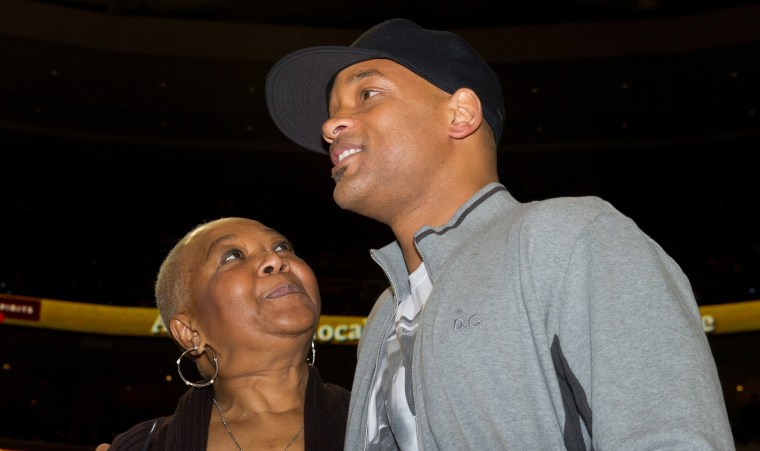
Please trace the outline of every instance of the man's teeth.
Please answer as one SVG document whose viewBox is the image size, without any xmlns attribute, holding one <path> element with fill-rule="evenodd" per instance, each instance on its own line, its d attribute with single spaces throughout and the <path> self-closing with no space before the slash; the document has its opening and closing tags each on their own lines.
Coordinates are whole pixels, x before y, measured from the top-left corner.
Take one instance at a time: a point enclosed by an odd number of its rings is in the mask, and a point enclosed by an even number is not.
<svg viewBox="0 0 760 451">
<path fill-rule="evenodd" d="M 338 159 L 340 163 L 344 158 L 345 158 L 356 153 L 361 152 L 361 149 L 360 149 L 352 148 L 354 149 L 349 149 L 345 151 L 338 155 Z"/>
</svg>

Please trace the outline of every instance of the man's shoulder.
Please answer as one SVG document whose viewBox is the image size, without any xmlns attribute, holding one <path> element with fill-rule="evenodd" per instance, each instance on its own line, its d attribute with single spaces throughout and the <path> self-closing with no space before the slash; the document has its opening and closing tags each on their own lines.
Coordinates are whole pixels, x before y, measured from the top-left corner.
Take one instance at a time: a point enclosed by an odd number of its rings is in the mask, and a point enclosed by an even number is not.
<svg viewBox="0 0 760 451">
<path fill-rule="evenodd" d="M 567 196 L 550 198 L 528 202 L 523 204 L 528 211 L 538 215 L 544 214 L 555 215 L 573 215 L 577 216 L 596 215 L 600 213 L 615 212 L 617 211 L 608 201 L 596 196 L 583 196 L 573 197 Z"/>
<path fill-rule="evenodd" d="M 557 239 L 561 236 L 571 244 L 589 225 L 598 221 L 611 226 L 610 229 L 614 229 L 629 220 L 613 206 L 608 202 L 601 198 L 593 196 L 585 196 L 581 197 L 559 197 L 522 203 L 519 208 L 508 213 L 511 217 L 510 234 L 519 229 L 519 236 L 526 237 L 533 237 L 541 240 L 546 239 Z"/>
<path fill-rule="evenodd" d="M 557 197 L 523 203 L 518 216 L 521 222 L 528 223 L 544 224 L 548 225 L 553 224 L 559 226 L 584 225 L 602 215 L 623 216 L 617 209 L 604 199 L 594 196 L 585 196 L 581 197 Z"/>
</svg>

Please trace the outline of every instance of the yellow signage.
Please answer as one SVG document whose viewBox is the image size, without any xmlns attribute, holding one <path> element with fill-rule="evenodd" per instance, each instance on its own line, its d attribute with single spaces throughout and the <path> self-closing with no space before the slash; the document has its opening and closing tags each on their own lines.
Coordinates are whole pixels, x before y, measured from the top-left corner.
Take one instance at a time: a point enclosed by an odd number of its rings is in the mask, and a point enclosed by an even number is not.
<svg viewBox="0 0 760 451">
<path fill-rule="evenodd" d="M 0 294 L 0 324 L 7 324 L 88 333 L 123 336 L 149 336 L 168 335 L 157 309 L 152 307 L 124 307 L 46 299 L 12 295 Z M 315 336 L 316 342 L 343 345 L 356 345 L 366 321 L 365 317 L 321 315 Z"/>
<path fill-rule="evenodd" d="M 167 334 L 156 308 L 148 307 L 126 307 L 54 300 L 4 294 L 0 294 L 0 325 L 5 324 L 97 334 L 125 336 L 155 336 Z M 704 332 L 711 335 L 743 332 L 760 331 L 760 300 L 704 306 L 700 307 Z M 319 343 L 342 345 L 356 345 L 360 339 L 367 317 L 321 315 L 314 339 Z"/>
</svg>

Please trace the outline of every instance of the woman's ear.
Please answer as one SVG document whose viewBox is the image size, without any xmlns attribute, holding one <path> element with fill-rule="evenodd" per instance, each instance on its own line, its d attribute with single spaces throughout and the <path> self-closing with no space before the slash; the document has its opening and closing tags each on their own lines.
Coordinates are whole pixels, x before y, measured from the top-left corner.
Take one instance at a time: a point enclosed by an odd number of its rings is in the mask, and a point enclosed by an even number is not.
<svg viewBox="0 0 760 451">
<path fill-rule="evenodd" d="M 482 106 L 478 96 L 475 92 L 468 88 L 460 88 L 452 94 L 450 100 L 453 113 L 453 118 L 450 122 L 449 127 L 449 135 L 455 139 L 462 139 L 474 133 L 481 125 L 483 118 Z"/>
<path fill-rule="evenodd" d="M 179 343 L 182 348 L 187 349 L 191 349 L 199 346 L 199 333 L 192 328 L 189 316 L 184 313 L 179 313 L 174 315 L 169 323 L 170 331 L 171 336 Z"/>
</svg>

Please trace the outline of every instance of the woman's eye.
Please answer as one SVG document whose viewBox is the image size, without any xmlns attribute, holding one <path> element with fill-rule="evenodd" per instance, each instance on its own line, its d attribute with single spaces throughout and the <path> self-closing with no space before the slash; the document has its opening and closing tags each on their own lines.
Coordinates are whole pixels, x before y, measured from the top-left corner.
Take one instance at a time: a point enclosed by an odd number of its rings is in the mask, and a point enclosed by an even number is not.
<svg viewBox="0 0 760 451">
<path fill-rule="evenodd" d="M 275 253 L 276 252 L 292 252 L 293 248 L 292 244 L 286 241 L 285 241 L 278 243 L 274 248 Z"/>
<path fill-rule="evenodd" d="M 235 249 L 226 253 L 223 257 L 222 262 L 225 263 L 243 257 L 243 253 L 239 250 Z"/>
</svg>

